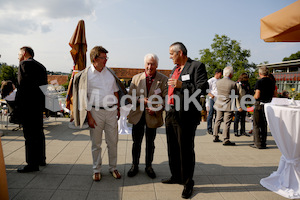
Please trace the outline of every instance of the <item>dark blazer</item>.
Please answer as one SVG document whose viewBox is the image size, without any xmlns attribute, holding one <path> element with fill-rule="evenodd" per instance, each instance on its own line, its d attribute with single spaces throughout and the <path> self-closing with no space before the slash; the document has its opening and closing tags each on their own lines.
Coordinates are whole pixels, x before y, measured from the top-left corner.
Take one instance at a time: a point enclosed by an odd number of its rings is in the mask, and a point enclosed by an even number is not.
<svg viewBox="0 0 300 200">
<path fill-rule="evenodd" d="M 32 114 L 35 115 L 34 113 L 43 111 L 45 107 L 45 96 L 39 86 L 46 85 L 48 84 L 47 79 L 47 72 L 45 67 L 41 63 L 31 58 L 27 60 L 21 61 L 18 70 L 18 88 L 16 96 L 16 110 L 19 115 L 25 112 L 28 117 Z"/>
<path fill-rule="evenodd" d="M 186 100 L 185 98 L 184 100 L 184 90 L 188 90 L 189 96 L 191 96 L 199 89 L 201 89 L 201 93 L 196 96 L 197 101 L 201 106 L 200 99 L 200 94 L 206 94 L 206 90 L 208 89 L 207 74 L 206 69 L 204 64 L 198 61 L 193 60 L 189 58 L 188 59 L 180 75 L 178 80 L 182 81 L 182 87 L 180 88 L 175 88 L 174 93 L 174 95 L 178 95 L 180 100 L 180 110 L 176 111 L 179 123 L 184 123 L 188 122 L 195 123 L 199 124 L 201 119 L 201 110 L 198 110 L 193 102 L 190 102 L 187 110 L 185 112 L 184 108 L 184 104 Z M 175 108 L 178 103 L 175 98 Z M 176 68 L 175 66 L 172 72 L 172 73 L 172 75 Z"/>
</svg>

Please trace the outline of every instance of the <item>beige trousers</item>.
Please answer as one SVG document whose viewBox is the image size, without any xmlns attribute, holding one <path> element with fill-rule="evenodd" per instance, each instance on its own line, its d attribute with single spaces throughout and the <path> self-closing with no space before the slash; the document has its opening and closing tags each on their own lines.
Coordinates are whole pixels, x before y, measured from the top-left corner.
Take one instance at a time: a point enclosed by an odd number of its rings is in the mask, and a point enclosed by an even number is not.
<svg viewBox="0 0 300 200">
<path fill-rule="evenodd" d="M 92 144 L 91 146 L 93 162 L 93 172 L 96 173 L 100 173 L 101 169 L 102 161 L 101 153 L 102 151 L 102 147 L 101 149 L 103 130 L 105 134 L 106 145 L 107 144 L 109 163 L 109 170 L 112 171 L 116 169 L 117 161 L 117 151 L 118 135 L 117 110 L 113 111 L 108 111 L 104 109 L 99 109 L 97 112 L 94 107 L 90 112 L 91 112 L 92 117 L 93 117 L 97 124 L 98 125 L 94 128 L 90 128 L 90 136 Z"/>
</svg>

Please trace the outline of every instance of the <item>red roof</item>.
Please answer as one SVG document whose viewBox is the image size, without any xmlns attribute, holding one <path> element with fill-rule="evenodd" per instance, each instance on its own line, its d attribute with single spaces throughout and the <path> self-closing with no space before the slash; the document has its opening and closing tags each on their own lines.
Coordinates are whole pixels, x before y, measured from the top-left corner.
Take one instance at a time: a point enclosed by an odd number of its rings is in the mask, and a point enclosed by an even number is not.
<svg viewBox="0 0 300 200">
<path fill-rule="evenodd" d="M 123 79 L 130 79 L 135 75 L 139 73 L 144 72 L 145 69 L 143 68 L 111 68 L 116 74 L 118 78 Z M 168 77 L 172 70 L 163 70 L 157 69 L 157 71 L 167 76 Z"/>
<path fill-rule="evenodd" d="M 56 85 L 54 84 L 62 85 L 66 83 L 68 83 L 68 75 L 48 75 L 48 83 L 52 84 Z"/>
</svg>

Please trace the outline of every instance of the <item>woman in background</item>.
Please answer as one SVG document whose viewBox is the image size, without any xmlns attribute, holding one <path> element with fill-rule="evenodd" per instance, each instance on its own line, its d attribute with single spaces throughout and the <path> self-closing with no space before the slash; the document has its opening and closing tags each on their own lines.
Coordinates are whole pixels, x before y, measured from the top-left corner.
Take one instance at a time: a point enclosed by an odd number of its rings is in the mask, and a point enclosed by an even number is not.
<svg viewBox="0 0 300 200">
<path fill-rule="evenodd" d="M 17 88 L 16 90 L 14 83 L 13 85 L 12 81 L 8 80 L 9 81 L 2 81 L 1 90 L 1 98 L 6 100 L 7 101 L 15 101 L 15 99 Z"/>
</svg>

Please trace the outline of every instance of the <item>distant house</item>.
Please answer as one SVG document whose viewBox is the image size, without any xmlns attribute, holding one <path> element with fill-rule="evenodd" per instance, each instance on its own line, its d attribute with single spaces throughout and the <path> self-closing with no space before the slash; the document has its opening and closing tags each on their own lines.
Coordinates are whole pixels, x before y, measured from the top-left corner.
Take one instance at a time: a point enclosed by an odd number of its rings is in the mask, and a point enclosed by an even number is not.
<svg viewBox="0 0 300 200">
<path fill-rule="evenodd" d="M 57 85 L 55 84 L 62 85 L 66 83 L 68 83 L 68 75 L 48 75 L 48 83 L 50 84 Z"/>
<path fill-rule="evenodd" d="M 277 63 L 265 64 L 269 69 L 270 71 L 274 76 L 276 80 L 276 84 L 278 88 L 278 92 L 282 92 L 284 90 L 288 90 L 292 88 L 296 88 L 295 89 L 299 94 L 300 92 L 300 59 L 296 60 L 294 60 L 282 62 Z M 259 67 L 263 65 L 258 65 Z"/>
</svg>

